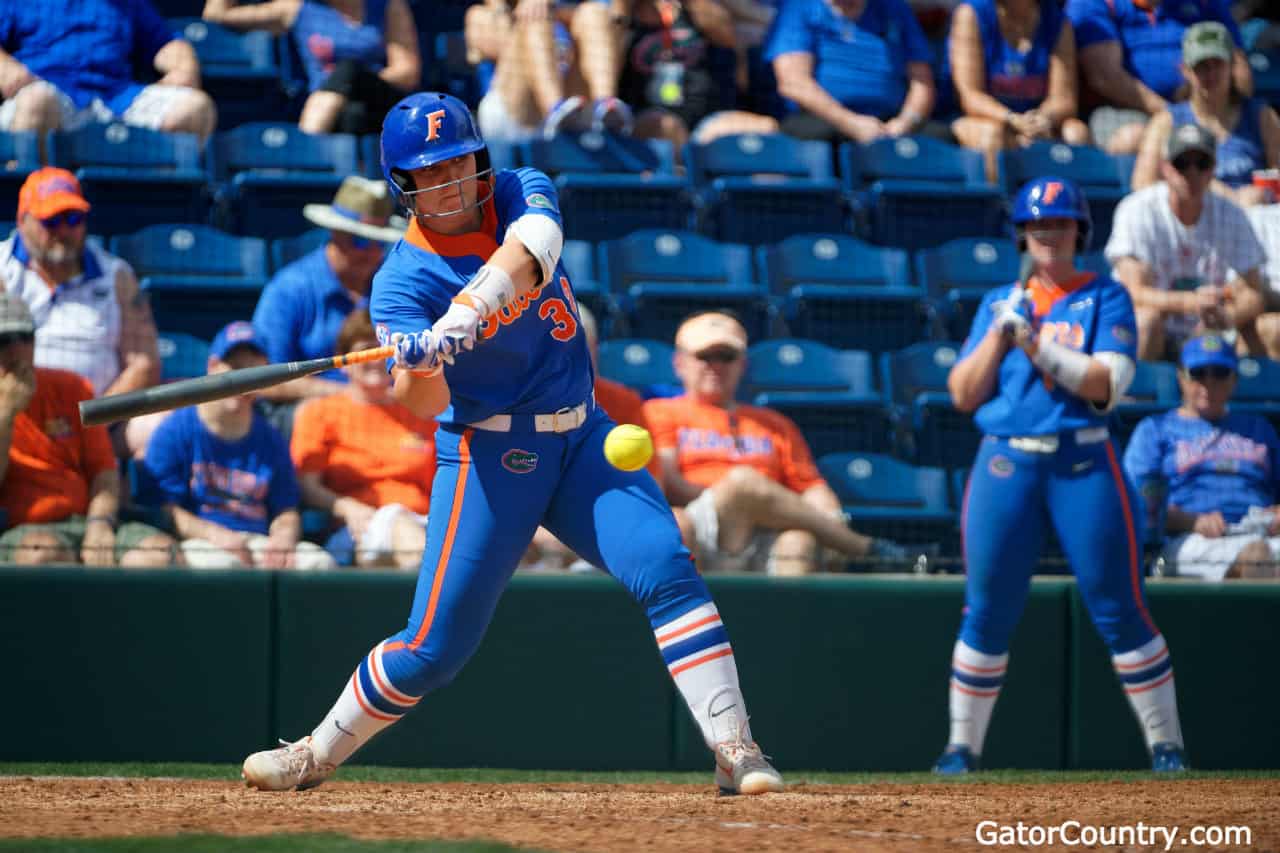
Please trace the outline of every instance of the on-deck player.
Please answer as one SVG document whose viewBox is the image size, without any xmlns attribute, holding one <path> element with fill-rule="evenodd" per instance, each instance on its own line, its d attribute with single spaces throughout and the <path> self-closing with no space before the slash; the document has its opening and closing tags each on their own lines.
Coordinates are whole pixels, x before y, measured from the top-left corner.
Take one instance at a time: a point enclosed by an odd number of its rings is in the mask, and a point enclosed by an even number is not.
<svg viewBox="0 0 1280 853">
<path fill-rule="evenodd" d="M 268 791 L 317 786 L 369 739 L 411 710 L 429 692 L 450 682 L 478 646 L 498 600 L 540 523 L 581 556 L 617 577 L 647 610 L 662 656 L 716 760 L 716 782 L 724 793 L 756 794 L 783 789 L 783 781 L 752 739 L 730 642 L 711 597 L 682 542 L 671 511 L 648 471 L 626 473 L 612 467 L 603 456 L 603 440 L 614 424 L 592 398 L 593 372 L 570 283 L 561 263 L 562 223 L 552 182 L 537 169 L 491 171 L 485 145 L 465 104 L 447 94 L 417 93 L 402 100 L 386 115 L 381 138 L 383 172 L 399 201 L 416 215 L 374 280 L 370 310 L 381 341 L 395 344 L 394 396 L 422 417 L 438 416 L 436 469 L 423 562 L 407 627 L 379 644 L 360 662 L 332 709 L 308 738 L 247 757 L 242 774 L 250 785 Z M 512 696 L 512 715 L 523 697 Z"/>
<path fill-rule="evenodd" d="M 1136 321 L 1128 292 L 1112 278 L 1076 270 L 1075 254 L 1087 244 L 1091 221 L 1085 198 L 1076 186 L 1063 178 L 1045 177 L 1028 182 L 1016 196 L 1013 214 L 1020 249 L 1034 262 L 1029 282 L 996 287 L 984 298 L 947 385 L 956 407 L 974 415 L 984 436 L 970 474 L 962 514 L 963 553 L 967 569 L 965 609 L 952 660 L 949 744 L 933 769 L 940 774 L 961 774 L 977 769 L 989 720 L 1006 672 L 1010 639 L 1024 607 L 1033 570 L 1042 549 L 1045 517 L 1054 525 L 1092 620 L 1112 653 L 1112 662 L 1140 724 L 1157 772 L 1186 769 L 1169 652 L 1145 604 L 1140 559 L 1143 523 L 1108 432 L 1105 417 L 1134 377 Z"/>
</svg>

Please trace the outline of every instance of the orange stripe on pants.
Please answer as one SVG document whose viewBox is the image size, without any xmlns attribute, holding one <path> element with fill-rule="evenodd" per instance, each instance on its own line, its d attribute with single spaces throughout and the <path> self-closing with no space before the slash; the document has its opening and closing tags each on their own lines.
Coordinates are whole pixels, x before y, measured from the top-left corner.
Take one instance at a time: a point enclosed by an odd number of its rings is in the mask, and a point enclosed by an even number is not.
<svg viewBox="0 0 1280 853">
<path fill-rule="evenodd" d="M 1131 585 L 1134 601 L 1143 620 L 1154 634 L 1160 634 L 1145 606 L 1142 594 L 1139 552 L 1133 515 L 1123 475 L 1116 458 L 1113 443 L 1109 439 L 1104 445 L 1110 470 L 1117 489 L 1123 516 L 1129 555 Z"/>
<path fill-rule="evenodd" d="M 473 430 L 466 429 L 459 443 L 460 466 L 449 521 L 440 557 L 437 563 L 431 591 L 423 622 L 417 634 L 408 646 L 409 651 L 415 651 L 425 640 L 432 624 L 452 548 L 456 535 L 465 493 L 467 479 L 471 463 L 469 445 Z"/>
</svg>

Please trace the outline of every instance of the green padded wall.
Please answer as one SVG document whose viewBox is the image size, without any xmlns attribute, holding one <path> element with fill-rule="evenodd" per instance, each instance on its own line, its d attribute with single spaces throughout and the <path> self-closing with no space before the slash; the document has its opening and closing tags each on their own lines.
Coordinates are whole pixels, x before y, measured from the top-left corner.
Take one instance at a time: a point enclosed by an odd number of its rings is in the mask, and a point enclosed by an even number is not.
<svg viewBox="0 0 1280 853">
<path fill-rule="evenodd" d="M 240 761 L 249 746 L 265 742 L 271 731 L 272 574 L 260 573 L 92 570 L 70 569 L 0 569 L 0 646 L 6 657 L 5 702 L 0 703 L 0 728 L 10 735 L 0 740 L 0 759 L 11 761 Z"/>
</svg>

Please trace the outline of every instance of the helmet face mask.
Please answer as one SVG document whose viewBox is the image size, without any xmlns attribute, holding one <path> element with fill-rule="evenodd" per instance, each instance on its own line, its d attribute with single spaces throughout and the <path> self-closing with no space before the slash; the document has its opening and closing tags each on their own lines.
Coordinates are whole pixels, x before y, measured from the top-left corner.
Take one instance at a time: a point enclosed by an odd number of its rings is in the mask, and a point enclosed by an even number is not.
<svg viewBox="0 0 1280 853">
<path fill-rule="evenodd" d="M 392 107 L 384 120 L 380 141 L 382 172 L 398 205 L 417 216 L 455 216 L 479 207 L 493 197 L 492 183 L 487 180 L 492 173 L 485 144 L 473 117 L 464 103 L 450 95 L 432 92 L 420 92 L 408 96 Z M 413 197 L 423 193 L 445 190 L 456 183 L 463 198 L 461 183 L 472 180 L 482 182 L 487 188 L 487 192 L 479 192 L 473 203 L 460 202 L 459 209 L 428 214 L 417 212 Z M 461 157 L 475 153 L 477 165 L 475 173 L 427 187 L 416 187 L 411 172 Z"/>
<path fill-rule="evenodd" d="M 440 218 L 456 216 L 480 207 L 492 198 L 494 190 L 490 177 L 492 173 L 492 168 L 481 169 L 478 165 L 471 174 L 423 187 L 416 187 L 416 183 L 411 173 L 398 170 L 394 175 L 399 191 L 398 200 L 412 215 L 425 218 Z M 419 208 L 416 197 L 439 192 L 448 195 L 452 187 L 457 187 L 458 199 L 458 206 L 454 209 L 430 212 Z M 474 201 L 467 202 L 467 183 L 479 184 L 480 189 L 476 190 Z"/>
<path fill-rule="evenodd" d="M 1026 230 L 1032 222 L 1054 219 L 1074 219 L 1078 225 L 1075 251 L 1084 251 L 1088 244 L 1092 222 L 1087 202 L 1081 190 L 1072 182 L 1064 178 L 1048 176 L 1032 180 L 1021 188 L 1014 201 L 1012 220 L 1016 229 L 1019 252 L 1026 252 Z"/>
</svg>

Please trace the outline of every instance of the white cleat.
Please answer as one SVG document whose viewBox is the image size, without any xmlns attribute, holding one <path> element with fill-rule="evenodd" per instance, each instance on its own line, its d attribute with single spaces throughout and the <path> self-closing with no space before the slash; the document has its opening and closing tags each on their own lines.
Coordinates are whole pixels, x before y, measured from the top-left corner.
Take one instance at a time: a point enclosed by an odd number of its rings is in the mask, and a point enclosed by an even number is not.
<svg viewBox="0 0 1280 853">
<path fill-rule="evenodd" d="M 737 739 L 717 744 L 715 749 L 716 767 L 715 779 L 721 795 L 756 795 L 771 792 L 781 792 L 786 788 L 781 774 L 769 763 L 756 743 Z"/>
<path fill-rule="evenodd" d="M 310 736 L 293 743 L 281 740 L 282 747 L 251 754 L 243 763 L 242 776 L 248 786 L 263 791 L 280 791 L 303 790 L 315 787 L 325 781 L 336 769 L 335 765 L 317 763 L 312 749 Z"/>
</svg>

